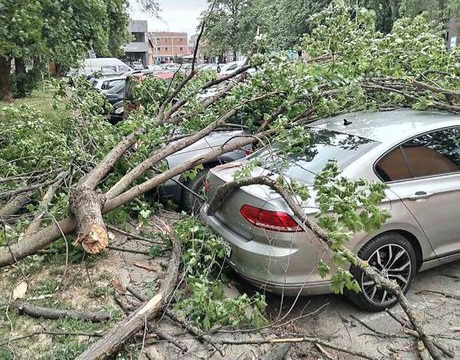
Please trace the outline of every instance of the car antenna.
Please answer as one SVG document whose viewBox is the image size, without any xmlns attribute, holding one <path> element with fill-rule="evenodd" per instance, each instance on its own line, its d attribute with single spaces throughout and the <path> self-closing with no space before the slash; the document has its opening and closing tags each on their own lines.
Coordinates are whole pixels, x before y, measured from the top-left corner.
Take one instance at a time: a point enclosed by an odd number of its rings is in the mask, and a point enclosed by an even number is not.
<svg viewBox="0 0 460 360">
<path fill-rule="evenodd" d="M 346 126 L 352 124 L 352 122 L 346 119 L 344 119 L 344 125 Z"/>
</svg>

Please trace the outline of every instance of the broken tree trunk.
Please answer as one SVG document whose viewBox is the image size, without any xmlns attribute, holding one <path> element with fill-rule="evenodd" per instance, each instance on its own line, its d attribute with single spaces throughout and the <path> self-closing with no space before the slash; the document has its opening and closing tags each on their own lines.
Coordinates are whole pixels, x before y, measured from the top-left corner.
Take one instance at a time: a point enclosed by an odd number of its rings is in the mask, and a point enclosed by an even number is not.
<svg viewBox="0 0 460 360">
<path fill-rule="evenodd" d="M 76 242 L 82 246 L 85 251 L 91 254 L 95 254 L 98 253 L 107 247 L 109 238 L 108 234 L 102 215 L 101 208 L 104 203 L 104 197 L 96 192 L 86 187 L 81 188 L 78 188 L 74 191 L 70 200 L 71 209 L 77 220 L 78 232 Z"/>
<path fill-rule="evenodd" d="M 62 237 L 63 233 L 65 235 L 73 233 L 76 229 L 76 222 L 74 217 L 68 217 L 53 224 L 30 236 L 25 237 L 18 242 L 5 247 L 0 247 L 0 267 L 10 265 L 26 257 L 34 254 L 52 243 Z"/>
<path fill-rule="evenodd" d="M 172 254 L 168 266 L 165 278 L 160 292 L 148 301 L 143 304 L 139 309 L 131 314 L 108 333 L 75 359 L 82 360 L 103 359 L 107 358 L 117 351 L 126 341 L 145 326 L 147 326 L 148 321 L 154 317 L 162 307 L 167 304 L 175 289 L 179 271 L 179 267 L 182 254 L 180 244 L 178 238 L 171 234 L 171 229 L 165 230 L 170 234 L 170 238 L 172 242 Z"/>
<path fill-rule="evenodd" d="M 244 146 L 258 141 L 268 136 L 274 135 L 277 131 L 271 129 L 253 136 L 235 138 L 229 141 L 223 146 L 211 150 L 207 153 L 189 160 L 184 163 L 177 166 L 157 175 L 141 184 L 135 186 L 116 197 L 107 199 L 102 210 L 102 214 L 109 212 L 137 197 L 159 186 L 166 181 L 183 172 L 191 169 L 196 166 L 210 161 L 225 153 L 238 149 Z M 67 235 L 72 233 L 78 228 L 74 217 L 70 216 L 52 224 L 38 232 L 30 236 L 24 237 L 20 242 L 12 244 L 8 247 L 4 247 L 0 248 L 0 267 L 10 265 L 30 255 L 34 254 L 39 250 L 51 244 L 56 240 L 62 237 L 62 234 Z"/>
</svg>

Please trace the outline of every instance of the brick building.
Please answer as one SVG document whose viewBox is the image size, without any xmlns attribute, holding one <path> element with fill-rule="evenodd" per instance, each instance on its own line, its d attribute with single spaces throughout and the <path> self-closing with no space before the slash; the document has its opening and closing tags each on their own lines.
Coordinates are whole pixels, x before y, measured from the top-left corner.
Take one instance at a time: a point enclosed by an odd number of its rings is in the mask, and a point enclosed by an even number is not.
<svg viewBox="0 0 460 360">
<path fill-rule="evenodd" d="M 181 32 L 152 32 L 148 34 L 153 47 L 152 59 L 154 63 L 161 63 L 170 62 L 182 57 L 190 54 L 190 52 L 187 33 Z"/>
</svg>

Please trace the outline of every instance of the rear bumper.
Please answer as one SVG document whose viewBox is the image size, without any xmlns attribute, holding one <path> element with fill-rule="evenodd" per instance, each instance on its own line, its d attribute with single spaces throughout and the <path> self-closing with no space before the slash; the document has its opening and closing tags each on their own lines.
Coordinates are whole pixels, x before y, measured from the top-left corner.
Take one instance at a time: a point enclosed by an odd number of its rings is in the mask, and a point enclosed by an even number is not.
<svg viewBox="0 0 460 360">
<path fill-rule="evenodd" d="M 227 242 L 230 246 L 232 251 L 227 261 L 234 270 L 243 278 L 256 287 L 274 293 L 294 296 L 300 293 L 304 295 L 315 295 L 331 293 L 329 279 L 322 279 L 316 270 L 316 266 L 319 259 L 318 254 L 312 253 L 317 251 L 315 247 L 309 248 L 308 246 L 300 248 L 295 246 L 283 247 L 268 243 L 262 243 L 246 239 L 228 227 L 216 217 L 207 215 L 207 204 L 201 208 L 200 218 Z M 297 263 L 295 271 L 288 271 L 293 267 L 293 263 Z M 298 271 L 298 263 L 302 263 L 302 271 Z"/>
</svg>

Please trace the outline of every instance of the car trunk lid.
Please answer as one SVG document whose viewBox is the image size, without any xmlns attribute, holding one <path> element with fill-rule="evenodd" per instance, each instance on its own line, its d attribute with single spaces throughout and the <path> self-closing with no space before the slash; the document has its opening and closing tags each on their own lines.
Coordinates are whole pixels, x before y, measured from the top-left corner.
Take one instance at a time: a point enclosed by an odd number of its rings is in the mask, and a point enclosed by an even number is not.
<svg viewBox="0 0 460 360">
<path fill-rule="evenodd" d="M 214 215 L 218 219 L 226 226 L 249 241 L 251 240 L 254 232 L 254 226 L 242 216 L 241 210 L 244 205 L 249 205 L 255 208 L 263 209 L 271 211 L 283 211 L 292 216 L 292 212 L 287 206 L 279 194 L 268 186 L 260 185 L 256 184 L 242 187 L 234 191 L 227 197 Z M 206 186 L 207 190 L 208 199 L 213 199 L 219 187 L 226 183 L 234 181 L 234 175 L 236 170 L 241 167 L 242 163 L 232 163 L 221 166 L 218 166 L 209 172 Z M 262 176 L 268 176 L 274 179 L 278 176 L 260 167 L 256 167 L 250 174 L 251 177 Z M 306 203 L 303 205 L 313 206 Z"/>
</svg>

